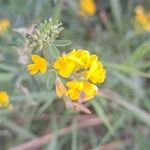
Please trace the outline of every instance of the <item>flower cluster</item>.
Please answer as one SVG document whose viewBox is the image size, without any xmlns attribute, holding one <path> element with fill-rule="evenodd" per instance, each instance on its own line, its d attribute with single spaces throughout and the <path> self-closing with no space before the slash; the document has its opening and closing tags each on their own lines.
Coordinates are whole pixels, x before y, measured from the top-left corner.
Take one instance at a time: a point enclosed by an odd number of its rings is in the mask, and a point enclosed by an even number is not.
<svg viewBox="0 0 150 150">
<path fill-rule="evenodd" d="M 0 108 L 6 108 L 11 109 L 12 107 L 12 106 L 9 101 L 9 97 L 8 93 L 4 91 L 0 91 Z"/>
<path fill-rule="evenodd" d="M 94 2 L 94 0 L 80 0 L 80 3 L 81 15 L 85 16 L 86 15 L 93 16 L 95 14 L 96 10 L 96 6 Z"/>
<path fill-rule="evenodd" d="M 10 27 L 10 23 L 8 19 L 1 19 L 0 22 L 0 35 L 1 35 L 6 31 L 8 31 L 6 30 Z"/>
<path fill-rule="evenodd" d="M 63 29 L 64 28 L 60 26 L 63 24 L 56 22 L 58 21 L 54 22 L 51 17 L 48 21 L 46 19 L 44 23 L 41 23 L 37 28 L 36 26 L 34 32 L 30 35 L 26 36 L 29 38 L 30 46 L 31 48 L 35 49 L 42 50 L 50 44 L 54 42 L 54 41 L 58 36 L 59 34 Z"/>
<path fill-rule="evenodd" d="M 65 78 L 72 79 L 72 80 L 67 82 L 66 85 L 67 89 L 66 93 L 70 98 L 71 100 L 76 101 L 81 101 L 83 102 L 90 99 L 96 95 L 98 89 L 96 85 L 94 84 L 99 83 L 103 83 L 105 78 L 105 69 L 104 69 L 102 64 L 98 59 L 98 57 L 94 54 L 91 55 L 87 50 L 80 49 L 76 50 L 75 49 L 70 52 L 71 53 L 65 54 L 64 54 L 60 57 L 54 62 L 53 67 L 57 70 L 59 75 Z"/>
<path fill-rule="evenodd" d="M 144 8 L 142 7 L 144 6 L 139 5 L 137 7 L 136 5 L 135 12 L 135 20 L 144 30 L 149 31 L 150 31 L 150 13 L 145 12 Z"/>
<path fill-rule="evenodd" d="M 60 56 L 59 52 L 55 44 L 59 41 L 60 43 L 64 40 L 56 40 L 57 42 L 54 42 L 58 35 L 62 28 L 59 23 L 54 25 L 49 19 L 49 25 L 47 22 L 39 26 L 41 27 L 36 29 L 36 33 L 30 34 L 30 40 L 31 48 L 35 43 L 35 47 L 32 49 L 39 49 L 43 51 L 38 51 L 41 55 L 32 54 L 32 59 L 33 63 L 27 65 L 27 69 L 31 75 L 38 73 L 46 73 L 46 77 L 45 75 L 44 78 L 51 76 L 50 74 L 53 72 L 56 79 L 55 86 L 56 93 L 59 97 L 63 97 L 66 107 L 76 111 L 82 111 L 90 114 L 90 110 L 85 107 L 82 103 L 94 97 L 98 93 L 98 88 L 96 84 L 104 82 L 106 74 L 106 72 L 101 62 L 95 54 L 90 54 L 90 52 L 86 50 L 82 49 L 74 49 L 70 52 L 66 54 L 64 53 Z M 56 57 L 51 57 L 56 53 L 59 55 Z M 40 40 L 42 46 L 38 45 Z M 36 40 L 36 37 L 38 34 L 39 36 Z M 48 29 L 52 29 L 49 31 L 48 33 Z M 57 28 L 52 28 L 55 26 Z M 64 42 L 65 45 L 65 39 Z"/>
</svg>

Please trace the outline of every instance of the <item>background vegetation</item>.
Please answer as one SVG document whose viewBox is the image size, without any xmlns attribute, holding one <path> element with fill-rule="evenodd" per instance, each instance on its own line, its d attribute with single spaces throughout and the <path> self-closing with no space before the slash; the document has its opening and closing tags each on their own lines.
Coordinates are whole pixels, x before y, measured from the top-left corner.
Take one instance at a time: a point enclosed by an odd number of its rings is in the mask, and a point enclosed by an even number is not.
<svg viewBox="0 0 150 150">
<path fill-rule="evenodd" d="M 70 1 L 64 0 L 59 1 L 55 0 L 0 0 L 0 18 L 7 18 L 11 21 L 11 26 L 8 32 L 4 35 L 0 37 L 0 90 L 7 90 L 10 96 L 10 100 L 13 105 L 13 110 L 0 109 L 0 150 L 10 149 L 19 150 L 28 149 L 60 150 L 64 149 L 69 150 L 100 150 L 104 149 L 109 150 L 149 150 L 150 146 L 150 113 L 149 115 L 150 107 L 150 89 L 149 85 L 150 71 L 150 32 L 136 29 L 134 23 L 134 10 L 135 6 L 141 4 L 148 12 L 150 5 L 150 0 L 96 0 L 97 11 L 94 16 L 81 17 L 79 14 L 79 2 L 75 0 Z M 63 100 L 59 99 L 55 94 L 53 76 L 50 76 L 46 87 L 40 75 L 30 76 L 26 69 L 26 63 L 28 59 L 25 52 L 30 48 L 26 47 L 26 41 L 25 34 L 33 24 L 38 24 L 51 17 L 54 17 L 62 22 L 65 29 L 62 33 L 60 38 L 72 41 L 72 44 L 59 49 L 67 52 L 74 48 L 80 48 L 87 49 L 92 53 L 96 53 L 101 59 L 107 71 L 107 78 L 104 84 L 99 87 L 102 93 L 87 103 L 87 106 L 92 110 L 92 115 L 70 111 L 65 108 Z M 17 149 L 18 146 L 26 142 L 29 143 Z"/>
</svg>

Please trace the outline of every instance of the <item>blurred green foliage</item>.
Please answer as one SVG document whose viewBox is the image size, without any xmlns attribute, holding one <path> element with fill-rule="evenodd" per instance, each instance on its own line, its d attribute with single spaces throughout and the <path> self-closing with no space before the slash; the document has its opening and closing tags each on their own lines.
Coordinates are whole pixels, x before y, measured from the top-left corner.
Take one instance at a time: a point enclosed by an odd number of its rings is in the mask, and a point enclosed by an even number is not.
<svg viewBox="0 0 150 150">
<path fill-rule="evenodd" d="M 51 132 L 55 135 L 63 128 L 69 125 L 73 125 L 71 132 L 61 137 L 56 136 L 45 144 L 41 149 L 53 149 L 57 150 L 62 149 L 71 150 L 95 149 L 106 143 L 110 143 L 114 141 L 123 141 L 121 150 L 149 150 L 150 145 L 149 141 L 150 137 L 150 133 L 149 129 L 150 125 L 150 89 L 149 85 L 150 71 L 150 32 L 143 31 L 137 32 L 134 27 L 134 9 L 136 5 L 140 4 L 150 11 L 150 0 L 100 0 L 95 0 L 97 8 L 97 12 L 94 16 L 82 18 L 78 15 L 79 9 L 79 2 L 76 0 L 72 1 L 60 0 L 0 0 L 0 18 L 8 18 L 11 23 L 11 28 L 5 35 L 0 37 L 0 90 L 6 90 L 10 95 L 10 100 L 14 107 L 13 111 L 4 110 L 0 110 L 0 150 L 8 149 L 44 134 Z M 81 113 L 69 112 L 64 106 L 63 101 L 56 97 L 54 89 L 54 77 L 51 73 L 47 79 L 47 87 L 40 74 L 31 77 L 26 70 L 28 52 L 25 50 L 31 49 L 25 47 L 26 41 L 25 34 L 17 33 L 29 30 L 30 26 L 41 22 L 51 17 L 62 22 L 65 29 L 56 43 L 58 49 L 67 52 L 74 48 L 80 48 L 87 49 L 92 53 L 96 53 L 101 59 L 107 71 L 107 80 L 104 84 L 100 86 L 100 90 L 104 88 L 112 91 L 117 96 L 97 96 L 91 101 L 86 104 L 91 108 L 93 115 L 98 116 L 103 123 L 84 129 L 78 129 L 76 118 L 78 117 L 85 118 L 90 116 Z M 62 47 L 60 39 L 72 41 L 73 44 L 63 41 L 64 47 Z M 102 19 L 105 14 L 107 22 Z"/>
</svg>

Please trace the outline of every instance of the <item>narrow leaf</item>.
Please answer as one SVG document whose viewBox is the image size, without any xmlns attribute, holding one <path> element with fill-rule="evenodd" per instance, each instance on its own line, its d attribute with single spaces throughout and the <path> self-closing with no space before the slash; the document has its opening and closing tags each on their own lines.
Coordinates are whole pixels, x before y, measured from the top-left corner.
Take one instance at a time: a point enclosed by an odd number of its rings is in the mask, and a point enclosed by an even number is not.
<svg viewBox="0 0 150 150">
<path fill-rule="evenodd" d="M 112 135 L 114 135 L 114 131 L 108 120 L 108 119 L 103 109 L 99 104 L 98 102 L 94 101 L 91 102 L 95 110 L 100 118 L 104 123 L 109 130 Z"/>
<path fill-rule="evenodd" d="M 48 51 L 49 49 L 49 54 L 50 54 L 52 58 L 58 58 L 60 56 L 60 52 L 59 51 L 55 46 L 51 44 L 51 46 L 50 44 Z"/>
<path fill-rule="evenodd" d="M 72 42 L 68 40 L 56 40 L 55 39 L 54 44 L 56 47 L 61 47 L 70 45 Z"/>
</svg>

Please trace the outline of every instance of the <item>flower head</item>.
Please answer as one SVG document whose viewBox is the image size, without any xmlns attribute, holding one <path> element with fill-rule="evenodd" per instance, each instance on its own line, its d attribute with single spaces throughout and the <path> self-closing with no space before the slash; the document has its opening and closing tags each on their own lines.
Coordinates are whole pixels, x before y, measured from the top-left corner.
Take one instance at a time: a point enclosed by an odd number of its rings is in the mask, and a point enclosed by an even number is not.
<svg viewBox="0 0 150 150">
<path fill-rule="evenodd" d="M 102 64 L 98 59 L 98 57 L 94 54 L 90 55 L 90 53 L 86 50 L 81 49 L 75 50 L 75 49 L 73 50 L 67 54 L 64 54 L 60 57 L 54 62 L 53 67 L 58 70 L 59 75 L 60 75 L 66 78 L 70 77 L 73 73 L 81 75 L 80 77 L 87 79 L 91 80 L 91 82 L 96 83 L 101 83 L 104 81 L 105 77 L 105 69 L 104 69 Z"/>
<path fill-rule="evenodd" d="M 66 85 L 69 89 L 67 92 L 71 99 L 74 100 L 78 100 L 80 97 L 80 92 L 82 91 L 83 87 L 83 82 L 79 82 L 76 80 L 72 80 L 74 81 L 70 81 L 66 83 Z"/>
<path fill-rule="evenodd" d="M 31 75 L 33 75 L 40 71 L 41 73 L 45 73 L 47 70 L 47 66 L 48 64 L 46 60 L 40 56 L 38 55 L 32 55 L 32 60 L 34 63 L 35 64 L 30 64 L 27 66 L 27 70 L 29 71 Z"/>
<path fill-rule="evenodd" d="M 53 67 L 58 70 L 59 75 L 60 75 L 66 78 L 70 76 L 72 74 L 75 64 L 74 62 L 70 61 L 66 55 L 62 55 L 62 57 L 60 57 L 54 62 Z"/>
<path fill-rule="evenodd" d="M 1 19 L 0 22 L 0 35 L 2 35 L 10 26 L 10 21 L 7 19 Z"/>
<path fill-rule="evenodd" d="M 56 92 L 59 97 L 64 96 L 64 92 L 65 93 L 65 97 L 69 97 L 70 100 L 78 102 L 84 102 L 94 97 L 97 93 L 98 89 L 96 85 L 94 84 L 99 83 L 103 83 L 105 79 L 106 73 L 105 69 L 103 68 L 103 64 L 99 61 L 97 55 L 93 54 L 90 54 L 87 50 L 81 49 L 73 49 L 72 51 L 67 54 L 64 54 L 61 56 L 54 62 L 53 67 L 57 70 L 59 75 L 63 77 L 68 78 L 69 80 L 66 84 L 67 89 L 59 82 L 56 83 Z"/>
<path fill-rule="evenodd" d="M 86 81 L 81 81 L 73 80 L 68 82 L 67 81 L 66 85 L 68 88 L 68 89 L 67 93 L 71 100 L 72 99 L 73 101 L 77 101 L 78 100 L 83 102 L 84 101 L 88 100 L 92 98 L 96 95 L 98 89 L 97 86 L 91 83 Z"/>
<path fill-rule="evenodd" d="M 80 3 L 81 15 L 85 16 L 83 15 L 87 15 L 92 16 L 95 14 L 96 10 L 96 6 L 94 2 L 94 0 L 80 0 Z"/>
<path fill-rule="evenodd" d="M 106 75 L 106 72 L 104 68 L 103 67 L 102 63 L 99 61 L 94 61 L 89 69 L 90 70 L 88 70 L 84 72 L 83 71 L 83 75 L 87 80 L 88 78 L 91 82 L 96 83 L 103 83 L 105 79 Z"/>
<path fill-rule="evenodd" d="M 77 49 L 73 49 L 70 53 L 67 54 L 67 58 L 71 61 L 74 62 L 75 66 L 74 67 L 74 71 L 76 71 L 80 69 L 83 69 L 88 65 L 90 57 L 90 53 L 86 50 L 81 49 L 75 50 Z"/>
<path fill-rule="evenodd" d="M 150 31 L 150 13 L 145 12 L 144 8 L 142 7 L 144 6 L 139 5 L 137 7 L 136 5 L 135 12 L 135 21 L 145 30 Z"/>
<path fill-rule="evenodd" d="M 28 35 L 31 48 L 41 50 L 43 50 L 48 47 L 47 46 L 55 41 L 55 40 L 59 35 L 62 30 L 63 30 L 62 23 L 57 22 L 59 21 L 53 20 L 51 17 L 49 20 L 45 20 L 43 24 L 42 22 L 38 27 L 35 27 L 35 29 L 33 33 L 29 35 Z"/>
<path fill-rule="evenodd" d="M 9 101 L 9 97 L 8 93 L 4 91 L 0 91 L 0 108 L 12 108 L 12 106 Z"/>
</svg>

